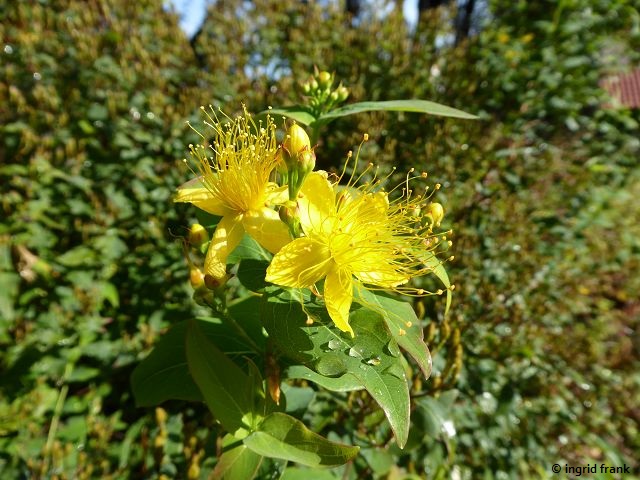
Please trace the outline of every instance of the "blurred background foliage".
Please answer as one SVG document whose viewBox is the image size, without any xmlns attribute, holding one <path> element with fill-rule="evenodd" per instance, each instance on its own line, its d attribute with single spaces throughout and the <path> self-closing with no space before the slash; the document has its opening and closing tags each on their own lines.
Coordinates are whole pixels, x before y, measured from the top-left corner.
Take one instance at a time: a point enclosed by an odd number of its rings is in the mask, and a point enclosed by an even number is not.
<svg viewBox="0 0 640 480">
<path fill-rule="evenodd" d="M 370 139 L 361 156 L 386 168 L 425 170 L 444 187 L 435 198 L 446 206 L 445 228 L 453 228 L 455 260 L 447 266 L 456 287 L 451 315 L 443 319 L 443 301 L 431 298 L 417 303 L 434 356 L 434 376 L 422 385 L 416 379 L 411 437 L 407 448 L 386 447 L 387 433 L 375 427 L 382 420 L 365 394 L 328 394 L 300 384 L 285 390 L 291 410 L 322 435 L 363 446 L 362 455 L 350 467 L 321 473 L 328 478 L 552 478 L 551 464 L 581 465 L 593 462 L 640 467 L 640 275 L 640 147 L 638 110 L 607 108 L 608 98 L 598 83 L 608 75 L 639 65 L 640 15 L 634 0 L 488 1 L 421 1 L 418 22 L 408 25 L 399 2 L 212 1 L 201 29 L 189 40 L 179 28 L 177 16 L 158 0 L 20 1 L 0 0 L 0 209 L 0 475 L 4 478 L 205 478 L 213 468 L 219 443 L 215 423 L 201 406 L 170 402 L 155 411 L 135 408 L 129 386 L 130 373 L 170 324 L 194 315 L 180 241 L 194 212 L 170 202 L 174 188 L 191 176 L 181 162 L 187 144 L 194 140 L 184 121 L 197 115 L 198 105 L 210 103 L 238 111 L 242 101 L 253 111 L 296 103 L 299 84 L 315 66 L 333 72 L 351 91 L 350 101 L 425 98 L 481 115 L 477 123 L 409 114 L 370 113 L 340 119 L 324 132 L 317 150 L 320 168 L 334 169 L 367 131 Z M 303 469 L 288 469 L 283 478 L 310 478 Z"/>
</svg>

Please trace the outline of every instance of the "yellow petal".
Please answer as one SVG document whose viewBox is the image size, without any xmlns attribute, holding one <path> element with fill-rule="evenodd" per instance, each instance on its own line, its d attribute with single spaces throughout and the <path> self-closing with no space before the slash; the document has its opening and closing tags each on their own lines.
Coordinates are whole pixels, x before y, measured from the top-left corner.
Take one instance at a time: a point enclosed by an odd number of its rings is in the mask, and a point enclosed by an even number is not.
<svg viewBox="0 0 640 480">
<path fill-rule="evenodd" d="M 308 288 L 325 276 L 330 269 L 332 263 L 327 246 L 310 238 L 304 237 L 294 240 L 283 247 L 273 258 L 267 270 L 266 280 L 275 284 L 293 288 Z"/>
<path fill-rule="evenodd" d="M 228 256 L 240 242 L 244 233 L 244 229 L 242 223 L 242 215 L 226 216 L 221 219 L 217 226 L 207 252 L 204 265 L 205 275 L 210 275 L 217 280 L 225 277 L 226 273 L 226 261 Z"/>
<path fill-rule="evenodd" d="M 260 211 L 251 211 L 245 214 L 242 221 L 245 231 L 250 235 L 261 245 L 272 253 L 276 253 L 285 245 L 291 241 L 291 238 L 288 227 L 281 221 L 277 212 L 264 206 Z"/>
<path fill-rule="evenodd" d="M 354 333 L 349 324 L 349 313 L 353 298 L 353 281 L 351 272 L 345 269 L 335 268 L 327 275 L 324 286 L 324 298 L 328 313 L 335 324 L 341 331 L 348 332 L 353 337 Z"/>
<path fill-rule="evenodd" d="M 209 189 L 202 183 L 202 177 L 198 177 L 187 182 L 179 187 L 174 198 L 174 202 L 184 202 L 191 203 L 197 207 L 209 213 L 220 216 L 228 215 L 231 211 L 226 206 L 219 198 L 213 195 Z"/>
<path fill-rule="evenodd" d="M 266 187 L 265 203 L 269 205 L 280 205 L 285 203 L 289 200 L 288 191 L 288 186 L 286 185 L 280 187 L 276 184 L 272 182 L 269 182 Z"/>
<path fill-rule="evenodd" d="M 336 212 L 335 199 L 335 193 L 332 186 L 327 179 L 327 172 L 319 171 L 309 174 L 301 188 L 298 200 L 298 205 L 301 224 L 304 231 L 308 236 L 314 234 L 326 234 L 332 230 L 335 219 Z"/>
<path fill-rule="evenodd" d="M 366 256 L 360 261 L 350 265 L 354 270 L 354 275 L 362 282 L 386 288 L 390 288 L 398 286 L 408 282 L 409 278 L 407 275 L 401 273 L 386 261 L 367 262 Z"/>
</svg>

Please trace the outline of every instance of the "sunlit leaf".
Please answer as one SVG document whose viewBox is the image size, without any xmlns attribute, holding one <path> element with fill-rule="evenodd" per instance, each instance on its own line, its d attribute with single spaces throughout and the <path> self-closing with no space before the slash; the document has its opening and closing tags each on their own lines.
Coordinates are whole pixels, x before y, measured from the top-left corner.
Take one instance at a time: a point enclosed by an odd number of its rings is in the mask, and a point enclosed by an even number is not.
<svg viewBox="0 0 640 480">
<path fill-rule="evenodd" d="M 331 111 L 322 115 L 318 118 L 318 122 L 327 122 L 334 119 L 349 115 L 371 111 L 388 111 L 411 112 L 464 119 L 477 119 L 477 116 L 434 102 L 425 100 L 413 99 L 408 100 L 372 101 L 349 104 L 340 108 Z"/>
<path fill-rule="evenodd" d="M 411 305 L 405 301 L 400 300 L 384 294 L 371 292 L 362 288 L 357 290 L 356 301 L 380 314 L 384 319 L 391 334 L 396 341 L 416 362 L 426 379 L 431 375 L 432 362 L 430 352 L 424 341 L 422 326 Z"/>
<path fill-rule="evenodd" d="M 299 106 L 292 106 L 290 107 L 273 108 L 259 113 L 258 115 L 263 116 L 267 114 L 271 115 L 272 117 L 276 119 L 280 116 L 284 116 L 290 118 L 303 125 L 309 125 L 316 120 L 315 116 L 310 113 L 306 108 Z"/>
<path fill-rule="evenodd" d="M 446 290 L 446 296 L 445 315 L 447 314 L 450 308 L 452 296 L 452 293 L 450 288 L 451 284 L 446 270 L 443 265 L 442 261 L 436 257 L 436 255 L 432 253 L 427 253 L 429 254 L 422 259 L 426 266 L 430 267 L 434 273 L 443 284 Z"/>
<path fill-rule="evenodd" d="M 303 464 L 309 466 L 338 466 L 345 463 L 357 455 L 360 447 L 344 445 L 330 441 L 311 431 L 301 421 L 283 413 L 273 413 L 264 419 L 258 429 L 243 440 L 244 444 L 257 454 L 264 456 L 278 458 Z"/>
<path fill-rule="evenodd" d="M 135 369 L 131 378 L 131 384 L 137 406 L 149 406 L 158 405 L 169 399 L 197 401 L 202 400 L 202 396 L 189 371 L 185 349 L 187 322 L 181 322 L 174 325 L 160 340 L 153 350 Z M 253 353 L 252 347 L 226 324 L 221 322 L 217 319 L 201 320 L 193 320 L 198 323 L 199 329 L 207 339 L 216 345 L 224 352 L 230 355 L 242 357 Z M 243 302 L 238 302 L 232 310 L 242 311 Z"/>
<path fill-rule="evenodd" d="M 256 454 L 240 441 L 231 435 L 226 435 L 222 441 L 222 446 L 223 452 L 220 456 L 213 473 L 212 478 L 228 480 L 245 480 L 252 479 L 258 470 L 263 459 L 261 455 Z"/>
<path fill-rule="evenodd" d="M 200 390 L 209 409 L 225 428 L 230 432 L 243 428 L 251 429 L 253 426 L 249 417 L 254 411 L 255 404 L 252 395 L 254 388 L 252 379 L 213 343 L 206 337 L 197 320 L 191 320 L 187 322 L 186 342 L 186 355 L 190 373 Z"/>
<path fill-rule="evenodd" d="M 357 385 L 366 389 L 382 408 L 394 432 L 398 444 L 402 447 L 406 441 L 409 427 L 409 393 L 398 345 L 389 332 L 382 317 L 374 311 L 363 308 L 351 313 L 350 323 L 355 333 L 354 338 L 338 330 L 328 316 L 323 305 L 305 301 L 305 314 L 300 304 L 289 292 L 270 288 L 263 307 L 263 323 L 273 342 L 283 355 L 322 376 L 333 380 L 320 380 L 320 384 L 328 388 L 333 384 L 340 390 L 353 390 Z M 312 379 L 308 371 L 292 369 L 287 373 Z"/>
<path fill-rule="evenodd" d="M 364 389 L 364 387 L 358 379 L 349 374 L 342 375 L 338 377 L 330 377 L 322 375 L 311 369 L 302 365 L 294 365 L 289 367 L 285 370 L 283 375 L 285 378 L 298 379 L 303 379 L 311 381 L 323 387 L 333 391 L 351 391 Z"/>
</svg>

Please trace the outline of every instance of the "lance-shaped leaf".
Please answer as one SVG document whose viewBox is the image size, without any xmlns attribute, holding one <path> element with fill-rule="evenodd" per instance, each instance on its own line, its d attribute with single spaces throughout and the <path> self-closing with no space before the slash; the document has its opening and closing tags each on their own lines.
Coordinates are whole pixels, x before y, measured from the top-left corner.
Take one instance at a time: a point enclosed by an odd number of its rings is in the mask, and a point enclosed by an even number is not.
<svg viewBox="0 0 640 480">
<path fill-rule="evenodd" d="M 409 99 L 407 100 L 375 101 L 362 102 L 349 104 L 321 115 L 317 120 L 318 123 L 327 123 L 332 120 L 341 117 L 349 115 L 371 111 L 394 111 L 423 113 L 432 115 L 450 117 L 464 119 L 478 119 L 475 115 L 431 101 L 416 99 Z"/>
<path fill-rule="evenodd" d="M 291 360 L 306 367 L 327 378 L 340 379 L 338 387 L 345 385 L 352 389 L 357 385 L 366 389 L 382 408 L 394 432 L 398 444 L 402 447 L 406 442 L 409 426 L 409 392 L 398 345 L 389 332 L 382 317 L 374 311 L 363 308 L 351 313 L 350 323 L 355 333 L 354 338 L 338 330 L 330 319 L 323 305 L 314 304 L 305 299 L 305 314 L 298 300 L 288 292 L 268 287 L 263 310 L 263 323 L 270 337 L 280 352 Z M 331 382 L 318 382 L 327 388 L 331 388 Z M 309 317 L 313 319 L 313 323 L 308 322 Z M 281 296 L 276 296 L 276 292 L 281 292 Z"/>
<path fill-rule="evenodd" d="M 304 379 L 315 383 L 331 391 L 342 392 L 360 390 L 364 388 L 360 381 L 352 375 L 346 374 L 336 377 L 331 377 L 322 375 L 311 369 L 302 365 L 292 365 L 285 370 L 283 374 L 283 378 L 298 379 Z"/>
<path fill-rule="evenodd" d="M 356 290 L 356 301 L 362 305 L 380 314 L 386 323 L 391 334 L 398 344 L 402 348 L 414 359 L 420 368 L 425 378 L 429 378 L 432 367 L 432 359 L 428 348 L 424 341 L 422 326 L 410 304 L 382 293 L 374 293 L 362 288 Z"/>
<path fill-rule="evenodd" d="M 254 478 L 263 459 L 263 456 L 257 454 L 251 450 L 239 440 L 229 434 L 222 439 L 222 448 L 223 452 L 218 461 L 211 478 L 229 480 L 245 480 Z"/>
<path fill-rule="evenodd" d="M 316 117 L 308 111 L 305 107 L 299 106 L 291 106 L 289 107 L 273 108 L 259 113 L 258 116 L 262 116 L 269 115 L 275 118 L 280 115 L 290 118 L 296 121 L 297 123 L 308 126 L 316 120 Z"/>
<path fill-rule="evenodd" d="M 254 389 L 252 379 L 213 343 L 207 338 L 196 320 L 188 321 L 186 339 L 186 354 L 189 370 L 195 382 L 198 386 L 207 405 L 214 415 L 228 432 L 233 433 L 240 429 L 253 429 L 255 403 L 252 393 Z"/>
<path fill-rule="evenodd" d="M 360 447 L 345 445 L 333 442 L 309 430 L 302 422 L 286 414 L 276 412 L 266 417 L 257 430 L 243 440 L 244 445 L 259 455 L 291 461 L 314 467 L 320 466 L 331 467 L 342 465 L 356 456 Z"/>
<path fill-rule="evenodd" d="M 442 261 L 437 258 L 436 255 L 430 252 L 421 260 L 425 263 L 425 265 L 431 268 L 433 272 L 443 284 L 446 289 L 446 296 L 445 315 L 447 314 L 450 308 L 452 296 L 452 293 L 450 288 L 451 284 L 447 273 Z"/>
<path fill-rule="evenodd" d="M 202 396 L 189 371 L 185 349 L 187 322 L 181 322 L 174 325 L 163 336 L 153 350 L 135 369 L 131 377 L 131 384 L 136 403 L 138 407 L 158 405 L 168 400 L 202 401 Z M 228 325 L 215 318 L 202 318 L 195 320 L 204 334 L 210 341 L 219 346 L 224 353 L 237 357 L 254 353 L 252 347 Z M 251 297 L 230 307 L 231 315 L 247 316 L 245 312 L 255 312 L 260 303 L 258 298 Z M 265 341 L 260 331 L 259 318 L 256 321 L 243 326 L 251 335 L 256 329 L 258 333 L 253 335 L 257 343 L 262 338 L 261 346 Z"/>
</svg>

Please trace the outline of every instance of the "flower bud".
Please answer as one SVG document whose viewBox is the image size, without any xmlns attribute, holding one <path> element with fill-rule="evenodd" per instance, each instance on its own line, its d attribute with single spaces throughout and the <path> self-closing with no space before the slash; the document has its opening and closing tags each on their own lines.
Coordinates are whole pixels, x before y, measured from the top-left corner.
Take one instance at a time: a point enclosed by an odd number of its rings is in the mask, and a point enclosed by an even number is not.
<svg viewBox="0 0 640 480">
<path fill-rule="evenodd" d="M 205 228 L 201 225 L 196 223 L 191 226 L 188 237 L 189 244 L 197 248 L 198 248 L 209 240 L 209 235 Z"/>
<path fill-rule="evenodd" d="M 325 71 L 321 71 L 317 76 L 317 80 L 321 88 L 329 88 L 333 82 L 333 80 L 332 76 L 329 72 Z"/>
<path fill-rule="evenodd" d="M 344 102 L 348 97 L 350 93 L 348 89 L 343 86 L 341 86 L 337 88 L 335 92 L 337 93 L 339 103 L 340 102 Z"/>
<path fill-rule="evenodd" d="M 289 164 L 292 162 L 297 162 L 298 155 L 304 151 L 307 151 L 311 149 L 310 141 L 305 129 L 294 123 L 289 129 L 285 140 L 283 144 L 285 162 Z"/>
<path fill-rule="evenodd" d="M 194 266 L 190 268 L 189 275 L 190 283 L 193 289 L 197 290 L 201 288 L 205 285 L 205 277 L 202 271 Z"/>
<path fill-rule="evenodd" d="M 441 222 L 444 217 L 444 210 L 441 204 L 435 202 L 428 205 L 425 216 L 431 219 L 435 226 L 439 226 Z"/>
<path fill-rule="evenodd" d="M 290 201 L 280 207 L 279 212 L 279 216 L 282 221 L 288 226 L 291 233 L 294 238 L 298 238 L 302 232 L 301 227 L 297 204 L 295 201 Z"/>
<path fill-rule="evenodd" d="M 305 176 L 309 173 L 315 168 L 316 158 L 315 153 L 311 150 L 307 150 L 300 153 L 298 157 L 298 162 L 301 173 Z"/>
</svg>

